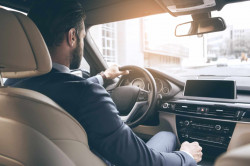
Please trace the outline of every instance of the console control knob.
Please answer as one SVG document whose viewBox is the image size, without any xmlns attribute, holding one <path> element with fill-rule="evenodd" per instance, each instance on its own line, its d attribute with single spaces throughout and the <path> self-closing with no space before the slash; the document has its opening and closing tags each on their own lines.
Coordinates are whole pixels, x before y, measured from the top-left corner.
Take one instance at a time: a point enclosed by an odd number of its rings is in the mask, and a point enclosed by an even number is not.
<svg viewBox="0 0 250 166">
<path fill-rule="evenodd" d="M 167 103 L 163 103 L 162 106 L 163 109 L 165 109 L 169 108 L 169 104 Z"/>
<path fill-rule="evenodd" d="M 184 123 L 187 127 L 190 123 L 187 119 Z"/>
<path fill-rule="evenodd" d="M 187 134 L 186 133 L 185 138 L 189 138 L 189 135 Z"/>
<path fill-rule="evenodd" d="M 219 131 L 220 129 L 221 131 L 221 125 L 215 125 L 215 129 Z"/>
</svg>

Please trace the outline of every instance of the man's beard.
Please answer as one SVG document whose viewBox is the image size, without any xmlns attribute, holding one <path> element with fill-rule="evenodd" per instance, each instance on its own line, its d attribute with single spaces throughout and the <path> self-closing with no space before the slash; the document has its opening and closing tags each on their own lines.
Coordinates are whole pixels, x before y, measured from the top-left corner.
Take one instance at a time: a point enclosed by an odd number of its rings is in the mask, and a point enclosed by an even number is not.
<svg viewBox="0 0 250 166">
<path fill-rule="evenodd" d="M 78 40 L 77 45 L 77 46 L 73 52 L 71 61 L 70 65 L 70 69 L 78 69 L 80 66 L 83 54 L 79 43 L 80 43 Z"/>
</svg>

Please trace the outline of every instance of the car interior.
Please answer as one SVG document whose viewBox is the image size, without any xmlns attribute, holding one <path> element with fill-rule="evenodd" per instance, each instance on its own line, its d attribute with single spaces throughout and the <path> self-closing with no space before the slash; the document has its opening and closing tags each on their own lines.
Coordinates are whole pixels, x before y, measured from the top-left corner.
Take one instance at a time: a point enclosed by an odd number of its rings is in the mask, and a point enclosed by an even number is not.
<svg viewBox="0 0 250 166">
<path fill-rule="evenodd" d="M 168 64 L 166 70 L 155 67 L 146 64 L 146 60 L 150 56 L 161 57 L 157 55 L 165 51 L 166 47 L 161 47 L 161 51 L 145 51 L 146 47 L 153 47 L 157 40 L 150 43 L 150 34 L 142 41 L 147 44 L 143 50 L 143 65 L 137 65 L 128 57 L 128 63 L 122 63 L 120 70 L 129 70 L 130 74 L 106 82 L 104 86 L 117 106 L 121 119 L 142 139 L 146 141 L 160 131 L 171 131 L 177 136 L 179 145 L 185 141 L 191 142 L 196 141 L 203 147 L 203 159 L 197 165 L 206 166 L 248 166 L 250 161 L 250 75 L 247 58 L 247 54 L 250 50 L 249 43 L 241 50 L 237 49 L 237 56 L 232 53 L 227 57 L 236 56 L 238 64 L 232 67 L 234 72 L 230 73 L 232 63 L 237 61 L 230 59 L 225 62 L 221 55 L 213 64 L 215 51 L 208 56 L 202 58 L 206 60 L 206 64 L 193 67 L 190 75 L 189 70 L 183 67 L 177 69 L 189 73 L 182 77 L 176 72 L 171 72 L 176 68 Z M 50 166 L 78 166 L 82 165 L 101 166 L 106 164 L 89 149 L 87 135 L 83 127 L 70 115 L 51 99 L 37 92 L 29 90 L 4 86 L 4 79 L 9 78 L 21 78 L 37 76 L 47 73 L 51 70 L 52 64 L 47 47 L 37 27 L 26 15 L 36 0 L 0 0 L 0 76 L 1 80 L 0 97 L 1 108 L 0 115 L 0 165 L 7 166 L 45 165 Z M 173 34 L 181 40 L 191 41 L 190 36 L 195 36 L 205 43 L 209 43 L 207 34 L 211 35 L 226 31 L 232 27 L 222 16 L 214 17 L 213 12 L 221 13 L 226 6 L 249 3 L 245 0 L 125 0 L 78 0 L 83 4 L 87 17 L 85 23 L 87 34 L 85 39 L 83 68 L 93 76 L 107 69 L 111 60 L 104 56 L 105 49 L 100 50 L 93 31 L 96 26 L 102 26 L 110 31 L 111 23 L 117 22 L 114 27 L 119 28 L 121 24 L 126 24 L 121 21 L 138 19 L 142 22 L 151 16 L 153 20 L 160 14 L 168 14 L 174 19 L 190 16 L 191 20 L 174 24 L 175 30 Z M 141 33 L 127 23 L 129 30 L 120 29 L 116 30 L 124 35 L 132 32 L 132 36 Z M 244 42 L 250 41 L 250 36 L 244 34 L 250 27 L 245 26 L 245 31 L 237 31 L 244 37 Z M 213 74 L 196 74 L 195 72 L 204 70 L 208 65 Z M 113 62 L 125 61 L 122 53 Z M 212 50 L 212 45 L 202 46 L 203 51 Z M 243 17 L 237 21 L 245 25 L 248 20 Z M 218 37 L 213 47 L 225 41 Z M 234 43 L 232 42 L 224 47 L 229 50 Z M 116 48 L 124 43 L 119 38 Z M 136 54 L 135 49 L 130 48 L 129 53 Z M 137 40 L 128 37 L 128 41 L 132 43 Z M 74 70 L 73 74 L 79 74 L 80 70 Z M 177 60 L 176 63 L 184 63 L 184 60 Z M 232 36 L 234 31 L 230 30 L 228 34 Z M 184 26 L 188 26 L 187 30 L 182 30 Z M 231 14 L 237 12 L 230 9 Z M 172 50 L 178 48 L 171 45 Z M 219 72 L 228 74 L 217 75 Z M 116 52 L 126 52 L 122 49 Z M 168 38 L 160 33 L 161 37 Z M 230 53 L 226 50 L 225 56 Z M 189 55 L 183 57 L 188 59 Z"/>
</svg>

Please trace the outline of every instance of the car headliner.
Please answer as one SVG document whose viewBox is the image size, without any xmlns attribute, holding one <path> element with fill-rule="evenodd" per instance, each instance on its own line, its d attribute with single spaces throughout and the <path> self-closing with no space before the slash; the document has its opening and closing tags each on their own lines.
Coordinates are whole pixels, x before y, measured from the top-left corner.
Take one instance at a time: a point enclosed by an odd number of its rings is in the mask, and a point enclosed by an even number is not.
<svg viewBox="0 0 250 166">
<path fill-rule="evenodd" d="M 134 18 L 139 17 L 156 14 L 167 12 L 169 12 L 167 8 L 164 6 L 162 1 L 169 1 L 167 0 L 78 0 L 82 2 L 85 8 L 87 16 L 86 24 L 87 26 L 105 23 Z M 33 3 L 39 0 L 0 0 L 0 4 L 4 6 L 13 8 L 24 12 L 28 12 Z M 216 0 L 218 5 L 217 10 L 220 10 L 225 4 L 237 2 L 245 0 Z"/>
</svg>

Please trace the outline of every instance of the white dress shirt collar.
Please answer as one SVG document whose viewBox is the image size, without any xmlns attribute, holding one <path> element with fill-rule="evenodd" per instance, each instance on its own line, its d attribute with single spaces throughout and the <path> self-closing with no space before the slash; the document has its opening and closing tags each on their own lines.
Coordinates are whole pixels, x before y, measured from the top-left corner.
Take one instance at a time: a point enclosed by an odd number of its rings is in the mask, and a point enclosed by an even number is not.
<svg viewBox="0 0 250 166">
<path fill-rule="evenodd" d="M 63 73 L 71 73 L 70 69 L 66 66 L 61 64 L 55 63 L 53 62 L 52 64 L 53 68 Z M 98 81 L 100 85 L 103 85 L 104 83 L 104 81 L 101 75 L 97 74 L 99 75 L 94 76 Z M 79 76 L 78 74 L 77 76 Z"/>
<path fill-rule="evenodd" d="M 70 73 L 70 69 L 66 66 L 61 64 L 55 63 L 53 62 L 52 64 L 53 68 L 54 68 L 59 71 L 65 73 Z"/>
</svg>

